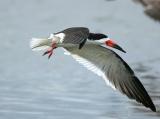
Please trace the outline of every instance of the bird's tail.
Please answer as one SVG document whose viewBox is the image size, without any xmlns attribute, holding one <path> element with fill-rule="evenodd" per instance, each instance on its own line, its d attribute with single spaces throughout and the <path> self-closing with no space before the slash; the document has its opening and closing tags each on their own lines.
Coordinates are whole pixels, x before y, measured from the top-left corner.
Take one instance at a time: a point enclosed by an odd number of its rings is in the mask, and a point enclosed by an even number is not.
<svg viewBox="0 0 160 119">
<path fill-rule="evenodd" d="M 39 51 L 46 50 L 52 46 L 50 46 L 51 44 L 51 40 L 49 39 L 36 38 L 32 38 L 30 42 L 30 48 L 34 51 Z"/>
</svg>

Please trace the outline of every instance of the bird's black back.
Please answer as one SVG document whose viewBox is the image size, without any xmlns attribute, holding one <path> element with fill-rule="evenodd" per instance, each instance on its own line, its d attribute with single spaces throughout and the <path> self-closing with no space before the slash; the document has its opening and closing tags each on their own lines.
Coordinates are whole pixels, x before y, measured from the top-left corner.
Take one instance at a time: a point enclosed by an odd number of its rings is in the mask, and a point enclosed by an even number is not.
<svg viewBox="0 0 160 119">
<path fill-rule="evenodd" d="M 81 49 L 85 44 L 88 38 L 88 40 L 99 40 L 103 38 L 107 38 L 109 36 L 99 33 L 90 33 L 88 28 L 84 27 L 70 27 L 72 28 L 68 28 L 62 31 L 61 31 L 54 34 L 63 33 L 65 34 L 64 40 L 63 38 L 63 43 L 66 43 L 79 44 L 79 49 Z"/>
</svg>

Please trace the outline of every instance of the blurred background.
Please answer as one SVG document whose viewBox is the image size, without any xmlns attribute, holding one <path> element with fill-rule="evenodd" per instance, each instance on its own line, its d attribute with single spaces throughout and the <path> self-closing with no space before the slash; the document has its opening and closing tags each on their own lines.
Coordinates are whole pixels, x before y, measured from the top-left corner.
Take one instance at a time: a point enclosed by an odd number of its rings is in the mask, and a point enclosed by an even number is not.
<svg viewBox="0 0 160 119">
<path fill-rule="evenodd" d="M 126 119 L 135 119 L 140 118 L 151 119 L 159 119 L 160 117 L 160 66 L 160 23 L 144 14 L 145 7 L 130 0 L 116 0 L 112 1 L 104 0 L 0 0 L 0 53 L 1 51 L 0 60 L 0 119 L 72 119 Z M 39 54 L 32 52 L 29 46 L 30 39 L 33 37 L 48 37 L 50 33 L 56 32 L 72 26 L 82 26 L 90 28 L 92 32 L 100 32 L 106 34 L 115 41 L 127 51 L 126 55 L 116 50 L 116 51 L 133 69 L 142 82 L 152 98 L 157 108 L 158 112 L 154 113 L 134 101 L 130 100 L 127 97 L 109 88 L 101 78 L 81 66 L 69 56 L 65 56 L 62 49 L 57 49 L 53 57 L 49 60 L 40 53 Z"/>
</svg>

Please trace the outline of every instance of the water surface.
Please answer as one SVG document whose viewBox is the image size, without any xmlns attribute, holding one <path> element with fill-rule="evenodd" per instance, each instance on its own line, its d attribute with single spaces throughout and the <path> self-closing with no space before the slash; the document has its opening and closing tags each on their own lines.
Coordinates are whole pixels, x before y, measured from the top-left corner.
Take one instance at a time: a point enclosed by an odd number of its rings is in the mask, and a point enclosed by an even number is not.
<svg viewBox="0 0 160 119">
<path fill-rule="evenodd" d="M 149 119 L 151 118 L 156 119 L 160 119 L 160 75 L 160 46 L 160 37 L 159 33 L 160 29 L 160 24 L 147 17 L 143 12 L 141 6 L 135 4 L 130 1 L 122 1 L 118 0 L 113 2 L 107 2 L 104 0 L 49 0 L 46 1 L 42 0 L 6 0 L 4 1 L 0 1 L 0 41 L 1 39 L 0 50 L 1 54 L 0 59 L 0 119 L 72 119 L 86 119 L 90 118 L 95 119 L 133 119 L 142 118 Z M 33 53 L 29 47 L 29 41 L 31 37 L 47 37 L 50 33 L 58 31 L 70 26 L 87 26 L 95 32 L 101 32 L 109 35 L 111 38 L 116 40 L 127 52 L 126 54 L 116 51 L 124 60 L 128 62 L 142 82 L 151 96 L 157 108 L 158 112 L 154 113 L 134 101 L 130 100 L 126 97 L 108 87 L 101 78 L 84 68 L 71 58 L 71 57 L 63 55 L 63 50 L 61 49 L 56 50 L 55 55 L 49 61 L 46 57 L 42 57 L 40 53 L 39 54 Z"/>
</svg>

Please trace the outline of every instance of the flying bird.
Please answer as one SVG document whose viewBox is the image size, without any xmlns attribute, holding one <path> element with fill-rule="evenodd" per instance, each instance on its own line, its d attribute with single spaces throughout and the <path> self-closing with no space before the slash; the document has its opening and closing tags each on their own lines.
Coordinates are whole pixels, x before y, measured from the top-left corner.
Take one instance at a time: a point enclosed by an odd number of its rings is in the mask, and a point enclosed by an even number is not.
<svg viewBox="0 0 160 119">
<path fill-rule="evenodd" d="M 99 40 L 96 44 L 106 44 L 106 45 L 117 49 L 125 53 L 125 51 L 112 40 L 108 38 L 108 36 L 104 34 L 98 33 L 90 33 L 88 28 L 82 27 L 72 27 L 56 33 L 50 34 L 50 36 L 47 40 L 45 39 L 39 39 L 33 38 L 30 44 L 31 44 L 31 48 L 34 50 L 41 50 L 48 49 L 43 55 L 49 54 L 48 58 L 50 58 L 53 52 L 53 51 L 56 47 L 57 41 L 60 41 L 60 43 L 65 44 L 71 44 L 78 45 L 78 48 L 81 49 L 83 47 L 87 40 L 91 41 L 90 42 L 88 43 L 94 43 L 92 41 Z M 105 38 L 109 40 L 102 40 L 100 39 L 104 39 Z M 50 47 L 50 48 L 47 47 L 51 46 Z M 54 42 L 53 40 L 54 38 Z"/>
<path fill-rule="evenodd" d="M 146 90 L 140 81 L 136 76 L 134 72 L 126 62 L 116 53 L 110 49 L 107 48 L 107 46 L 118 49 L 119 50 L 123 52 L 125 52 L 121 47 L 112 40 L 106 35 L 99 33 L 90 33 L 89 29 L 84 27 L 72 27 L 56 33 L 49 35 L 51 36 L 47 39 L 43 39 L 33 38 L 30 43 L 30 46 L 34 52 L 35 51 L 45 50 L 45 51 L 44 55 L 49 54 L 49 58 L 52 54 L 53 50 L 59 47 L 63 47 L 66 53 L 67 54 L 71 56 L 77 61 L 85 67 L 104 79 L 107 84 L 113 88 L 113 89 L 118 90 L 123 94 L 124 94 L 131 99 L 135 99 L 137 102 L 141 103 L 146 107 L 150 108 L 152 111 L 156 112 L 156 108 Z"/>
</svg>

